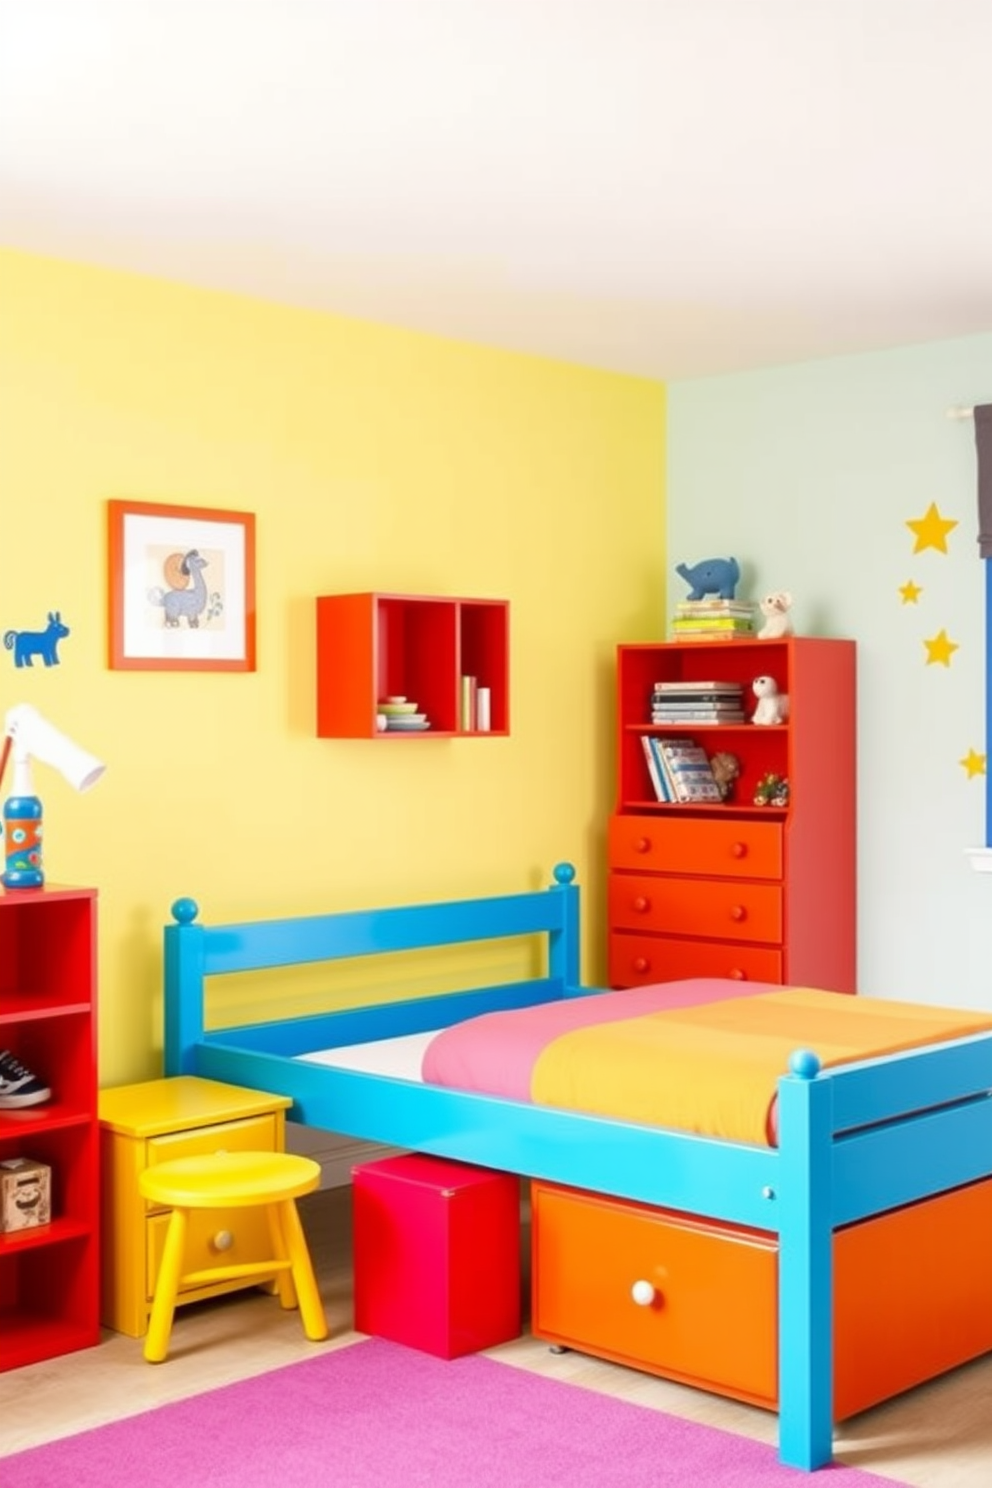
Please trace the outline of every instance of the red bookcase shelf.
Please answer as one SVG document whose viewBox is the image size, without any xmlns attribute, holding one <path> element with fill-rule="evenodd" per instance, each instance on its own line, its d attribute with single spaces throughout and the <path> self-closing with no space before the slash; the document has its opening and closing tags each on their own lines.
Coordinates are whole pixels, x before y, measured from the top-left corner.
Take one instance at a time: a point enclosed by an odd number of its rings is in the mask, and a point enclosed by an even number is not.
<svg viewBox="0 0 992 1488">
<path fill-rule="evenodd" d="M 40 889 L 0 891 L 0 1049 L 7 1049 L 53 1090 L 49 1102 L 22 1109 L 0 1109 L 0 1161 L 26 1157 L 46 1164 L 51 1170 L 51 1222 L 24 1230 L 0 1232 L 0 1370 L 8 1370 L 99 1343 L 99 1219 L 100 1203 L 96 1055 L 96 890 L 47 886 Z"/>
<path fill-rule="evenodd" d="M 855 646 L 848 640 L 794 637 L 779 640 L 620 645 L 617 654 L 617 797 L 609 828 L 609 980 L 618 987 L 710 976 L 805 985 L 852 993 L 856 982 L 856 867 Z M 770 674 L 791 703 L 787 722 L 769 726 L 750 723 L 652 725 L 651 695 L 655 682 L 731 681 L 743 684 L 746 710 L 753 711 L 752 680 Z M 742 769 L 729 802 L 710 805 L 658 803 L 649 775 L 641 736 L 687 735 L 709 754 L 727 750 L 737 756 Z M 755 785 L 769 772 L 789 779 L 787 806 L 754 805 Z"/>
<path fill-rule="evenodd" d="M 458 736 L 489 737 L 509 734 L 509 606 L 506 600 L 416 596 L 367 592 L 319 597 L 316 602 L 317 666 L 317 733 L 319 737 L 387 740 Z M 430 727 L 418 732 L 382 732 L 378 726 L 379 705 L 383 698 L 405 696 L 427 717 Z M 489 729 L 480 729 L 463 712 L 463 678 L 473 678 L 475 689 L 488 689 L 490 700 Z"/>
</svg>

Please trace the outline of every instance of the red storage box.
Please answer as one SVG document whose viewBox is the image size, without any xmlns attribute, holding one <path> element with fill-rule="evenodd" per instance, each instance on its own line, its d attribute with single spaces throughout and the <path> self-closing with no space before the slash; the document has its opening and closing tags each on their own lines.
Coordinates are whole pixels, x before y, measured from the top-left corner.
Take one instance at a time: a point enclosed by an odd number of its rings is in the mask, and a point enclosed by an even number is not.
<svg viewBox="0 0 992 1488">
<path fill-rule="evenodd" d="M 518 1177 L 421 1154 L 408 1154 L 352 1168 L 355 1328 L 448 1359 L 485 1349 L 519 1336 L 521 1329 L 520 1193 Z"/>
</svg>

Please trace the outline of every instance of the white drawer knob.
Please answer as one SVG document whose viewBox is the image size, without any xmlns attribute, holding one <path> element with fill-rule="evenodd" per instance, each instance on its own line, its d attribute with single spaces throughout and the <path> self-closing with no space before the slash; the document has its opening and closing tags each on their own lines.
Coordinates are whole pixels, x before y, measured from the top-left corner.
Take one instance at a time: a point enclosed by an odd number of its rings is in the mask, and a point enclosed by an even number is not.
<svg viewBox="0 0 992 1488">
<path fill-rule="evenodd" d="M 233 1236 L 229 1230 L 220 1230 L 212 1237 L 211 1244 L 213 1249 L 219 1252 L 223 1252 L 231 1248 L 233 1244 Z"/>
<path fill-rule="evenodd" d="M 631 1288 L 631 1297 L 635 1304 L 644 1307 L 651 1306 L 656 1299 L 656 1289 L 649 1280 L 639 1279 L 634 1282 Z"/>
</svg>

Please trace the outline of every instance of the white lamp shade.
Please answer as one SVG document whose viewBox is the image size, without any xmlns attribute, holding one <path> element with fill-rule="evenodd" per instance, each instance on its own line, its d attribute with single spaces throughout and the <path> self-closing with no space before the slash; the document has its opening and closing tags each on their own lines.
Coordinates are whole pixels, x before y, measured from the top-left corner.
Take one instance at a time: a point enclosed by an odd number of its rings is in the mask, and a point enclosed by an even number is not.
<svg viewBox="0 0 992 1488">
<path fill-rule="evenodd" d="M 79 746 L 50 723 L 31 705 L 21 704 L 9 710 L 6 716 L 6 731 L 12 740 L 15 760 L 34 758 L 57 769 L 77 791 L 87 790 L 99 780 L 106 768 L 102 762 Z"/>
</svg>

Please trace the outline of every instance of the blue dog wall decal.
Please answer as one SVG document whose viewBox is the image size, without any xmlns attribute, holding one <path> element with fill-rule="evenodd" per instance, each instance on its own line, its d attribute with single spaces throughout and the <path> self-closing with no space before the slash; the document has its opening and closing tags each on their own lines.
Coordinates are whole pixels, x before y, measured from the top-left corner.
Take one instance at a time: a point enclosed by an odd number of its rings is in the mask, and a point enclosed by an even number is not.
<svg viewBox="0 0 992 1488">
<path fill-rule="evenodd" d="M 40 656 L 47 668 L 60 663 L 57 647 L 59 641 L 70 634 L 69 627 L 62 622 L 59 611 L 48 612 L 48 623 L 44 631 L 19 631 L 11 629 L 4 632 L 3 641 L 5 649 L 13 651 L 15 666 L 19 668 L 26 666 L 31 667 L 35 656 Z"/>
<path fill-rule="evenodd" d="M 691 566 L 681 563 L 677 565 L 675 570 L 690 586 L 687 597 L 688 601 L 698 601 L 711 594 L 721 599 L 733 600 L 740 577 L 740 567 L 735 557 L 725 559 L 708 559 Z"/>
</svg>

